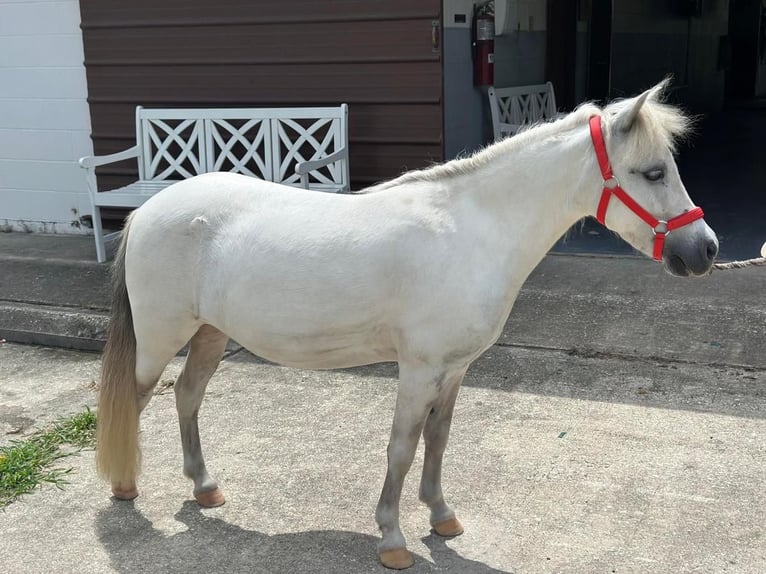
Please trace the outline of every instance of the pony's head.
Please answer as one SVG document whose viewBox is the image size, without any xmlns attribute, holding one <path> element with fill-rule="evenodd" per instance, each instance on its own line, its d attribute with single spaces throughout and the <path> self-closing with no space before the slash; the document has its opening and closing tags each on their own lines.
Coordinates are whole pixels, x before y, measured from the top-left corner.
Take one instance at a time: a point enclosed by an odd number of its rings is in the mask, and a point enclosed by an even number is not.
<svg viewBox="0 0 766 574">
<path fill-rule="evenodd" d="M 681 180 L 674 157 L 676 141 L 687 133 L 690 127 L 689 119 L 678 109 L 663 103 L 661 97 L 667 80 L 636 97 L 609 104 L 591 128 L 595 151 L 599 149 L 598 136 L 592 133 L 600 127 L 604 144 L 599 162 L 604 180 L 604 193 L 601 197 L 597 214 L 607 227 L 617 232 L 638 250 L 663 261 L 666 269 L 672 274 L 682 276 L 707 274 L 718 252 L 718 241 L 715 234 L 702 218 L 701 212 L 692 202 Z"/>
</svg>

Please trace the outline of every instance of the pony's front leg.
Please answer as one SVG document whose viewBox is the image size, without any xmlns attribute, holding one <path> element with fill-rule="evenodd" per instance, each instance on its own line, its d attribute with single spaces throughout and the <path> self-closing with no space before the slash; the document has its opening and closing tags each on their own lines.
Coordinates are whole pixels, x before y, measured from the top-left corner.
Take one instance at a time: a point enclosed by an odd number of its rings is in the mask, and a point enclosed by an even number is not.
<svg viewBox="0 0 766 574">
<path fill-rule="evenodd" d="M 445 381 L 441 396 L 428 415 L 423 432 L 425 447 L 423 472 L 420 485 L 419 496 L 420 500 L 428 505 L 431 511 L 430 522 L 435 532 L 442 536 L 456 536 L 463 533 L 463 527 L 456 517 L 454 511 L 445 503 L 441 486 L 441 476 L 443 456 L 447 444 L 455 402 L 466 370 L 464 369 Z"/>
<path fill-rule="evenodd" d="M 183 473 L 194 481 L 194 497 L 201 506 L 208 507 L 220 506 L 226 501 L 216 482 L 208 474 L 201 449 L 198 426 L 198 413 L 208 382 L 217 368 L 224 353 L 229 337 L 220 331 L 209 325 L 203 325 L 191 339 L 189 345 L 189 351 L 183 369 L 174 386 L 184 460 Z"/>
<path fill-rule="evenodd" d="M 406 548 L 406 541 L 400 529 L 399 518 L 399 504 L 404 479 L 412 463 L 425 420 L 434 402 L 438 398 L 444 376 L 430 369 L 412 369 L 400 364 L 400 380 L 391 435 L 387 451 L 388 457 L 388 468 L 381 495 L 376 509 L 376 520 L 382 533 L 382 539 L 378 546 L 379 557 L 382 564 L 388 568 L 403 569 L 411 566 L 414 562 L 412 555 Z"/>
</svg>

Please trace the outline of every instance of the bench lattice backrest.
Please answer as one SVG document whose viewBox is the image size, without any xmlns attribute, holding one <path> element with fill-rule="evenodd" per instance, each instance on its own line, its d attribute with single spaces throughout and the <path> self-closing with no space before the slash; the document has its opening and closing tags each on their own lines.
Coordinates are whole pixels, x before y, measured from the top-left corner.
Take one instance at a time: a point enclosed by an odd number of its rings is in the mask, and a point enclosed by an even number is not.
<svg viewBox="0 0 766 574">
<path fill-rule="evenodd" d="M 202 173 L 214 171 L 229 171 L 257 177 L 274 182 L 296 185 L 300 183 L 300 176 L 295 173 L 295 163 L 323 158 L 341 149 L 347 140 L 347 107 L 331 108 L 231 109 L 137 109 L 137 141 L 143 148 L 143 155 L 139 164 L 139 175 L 141 180 L 168 180 L 183 179 Z M 348 160 L 344 158 L 309 172 L 309 184 L 313 187 L 348 187 Z"/>
<path fill-rule="evenodd" d="M 270 123 L 268 119 L 243 119 L 232 116 L 205 120 L 205 132 L 206 154 L 208 162 L 208 171 L 230 171 L 260 178 L 271 181 L 272 177 Z"/>
<path fill-rule="evenodd" d="M 295 166 L 297 162 L 321 158 L 330 154 L 342 147 L 341 122 L 336 119 L 292 118 L 274 118 L 272 125 L 272 136 L 275 172 L 273 181 L 295 185 L 299 183 L 299 177 L 295 172 Z M 344 170 L 341 160 L 309 173 L 309 184 L 343 184 Z"/>
<path fill-rule="evenodd" d="M 505 88 L 491 88 L 489 94 L 492 118 L 495 129 L 501 124 L 509 124 L 507 131 L 512 135 L 520 126 L 556 118 L 557 113 L 554 92 L 551 82 L 543 84 Z"/>
<path fill-rule="evenodd" d="M 180 180 L 206 172 L 207 163 L 205 155 L 204 134 L 204 123 L 202 118 L 181 110 L 145 110 L 139 107 L 137 111 L 137 142 L 144 152 L 139 161 L 139 179 L 144 180 Z"/>
</svg>

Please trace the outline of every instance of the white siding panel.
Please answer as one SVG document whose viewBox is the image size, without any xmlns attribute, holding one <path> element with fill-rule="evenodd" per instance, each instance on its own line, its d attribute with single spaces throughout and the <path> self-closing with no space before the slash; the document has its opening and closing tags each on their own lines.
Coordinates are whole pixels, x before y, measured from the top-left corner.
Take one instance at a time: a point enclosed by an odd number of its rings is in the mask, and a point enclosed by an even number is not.
<svg viewBox="0 0 766 574">
<path fill-rule="evenodd" d="M 41 42 L 39 36 L 0 36 L 0 67 L 33 67 L 82 66 L 84 58 L 81 34 L 75 34 L 46 36 L 45 42 Z"/>
<path fill-rule="evenodd" d="M 8 130 L 0 129 L 0 158 L 7 160 L 34 160 L 75 161 L 93 151 L 89 132 L 85 131 L 53 130 L 22 130 L 18 129 Z"/>
<path fill-rule="evenodd" d="M 83 233 L 85 229 L 73 224 L 82 215 L 90 212 L 85 173 L 77 163 L 79 157 L 92 154 L 89 114 L 78 1 L 74 0 L 0 0 L 0 226 L 13 229 L 65 233 Z"/>
<path fill-rule="evenodd" d="M 89 129 L 90 122 L 88 105 L 85 100 L 37 100 L 0 99 L 0 129 L 55 129 L 76 130 L 85 127 Z"/>
<path fill-rule="evenodd" d="M 70 159 L 79 161 L 79 159 L 87 155 L 93 155 L 94 152 L 90 129 L 85 130 L 71 131 L 70 134 L 72 138 L 72 155 L 64 159 Z M 52 158 L 43 158 L 47 160 Z"/>
<path fill-rule="evenodd" d="M 58 192 L 87 192 L 86 180 L 83 171 L 75 161 L 44 161 L 32 160 L 24 161 L 0 159 L 0 188 L 21 190 L 44 191 L 54 190 Z"/>
<path fill-rule="evenodd" d="M 53 34 L 58 34 L 75 31 L 80 27 L 79 4 L 77 0 L 68 0 L 39 2 L 34 0 L 28 0 L 23 2 L 13 3 L 0 3 L 0 36 L 33 35 L 39 36 Z"/>
<path fill-rule="evenodd" d="M 87 194 L 77 193 L 62 193 L 51 191 L 44 191 L 40 192 L 25 190 L 14 190 L 2 189 L 0 193 L 0 205 L 8 206 L 0 210 L 0 224 L 13 221 L 40 222 L 65 222 L 70 223 L 76 220 L 82 215 L 90 213 L 89 198 Z M 71 233 L 81 233 L 82 229 L 71 225 Z M 18 229 L 22 229 L 21 225 L 14 225 Z M 37 226 L 31 225 L 33 229 Z"/>
<path fill-rule="evenodd" d="M 85 73 L 84 67 L 43 68 L 0 68 L 0 98 L 28 98 L 79 99 L 84 100 L 87 96 Z"/>
</svg>

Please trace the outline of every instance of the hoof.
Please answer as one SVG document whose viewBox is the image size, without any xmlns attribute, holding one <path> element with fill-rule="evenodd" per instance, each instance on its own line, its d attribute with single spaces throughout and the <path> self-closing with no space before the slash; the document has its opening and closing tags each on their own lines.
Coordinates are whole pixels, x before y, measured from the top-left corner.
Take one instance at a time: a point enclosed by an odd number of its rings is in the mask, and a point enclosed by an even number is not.
<svg viewBox="0 0 766 574">
<path fill-rule="evenodd" d="M 462 534 L 464 530 L 462 525 L 457 518 L 453 517 L 452 518 L 433 524 L 432 527 L 436 534 L 445 537 L 454 537 Z"/>
<path fill-rule="evenodd" d="M 379 557 L 380 561 L 385 567 L 399 570 L 408 568 L 414 564 L 414 560 L 412 554 L 405 548 L 398 548 L 380 552 Z"/>
<path fill-rule="evenodd" d="M 139 494 L 135 484 L 132 484 L 125 486 L 121 484 L 114 484 L 111 489 L 114 497 L 121 500 L 132 500 L 136 498 Z"/>
<path fill-rule="evenodd" d="M 219 488 L 216 488 L 208 491 L 204 491 L 194 495 L 196 500 L 200 506 L 207 507 L 217 507 L 222 505 L 226 502 L 222 492 Z"/>
</svg>

